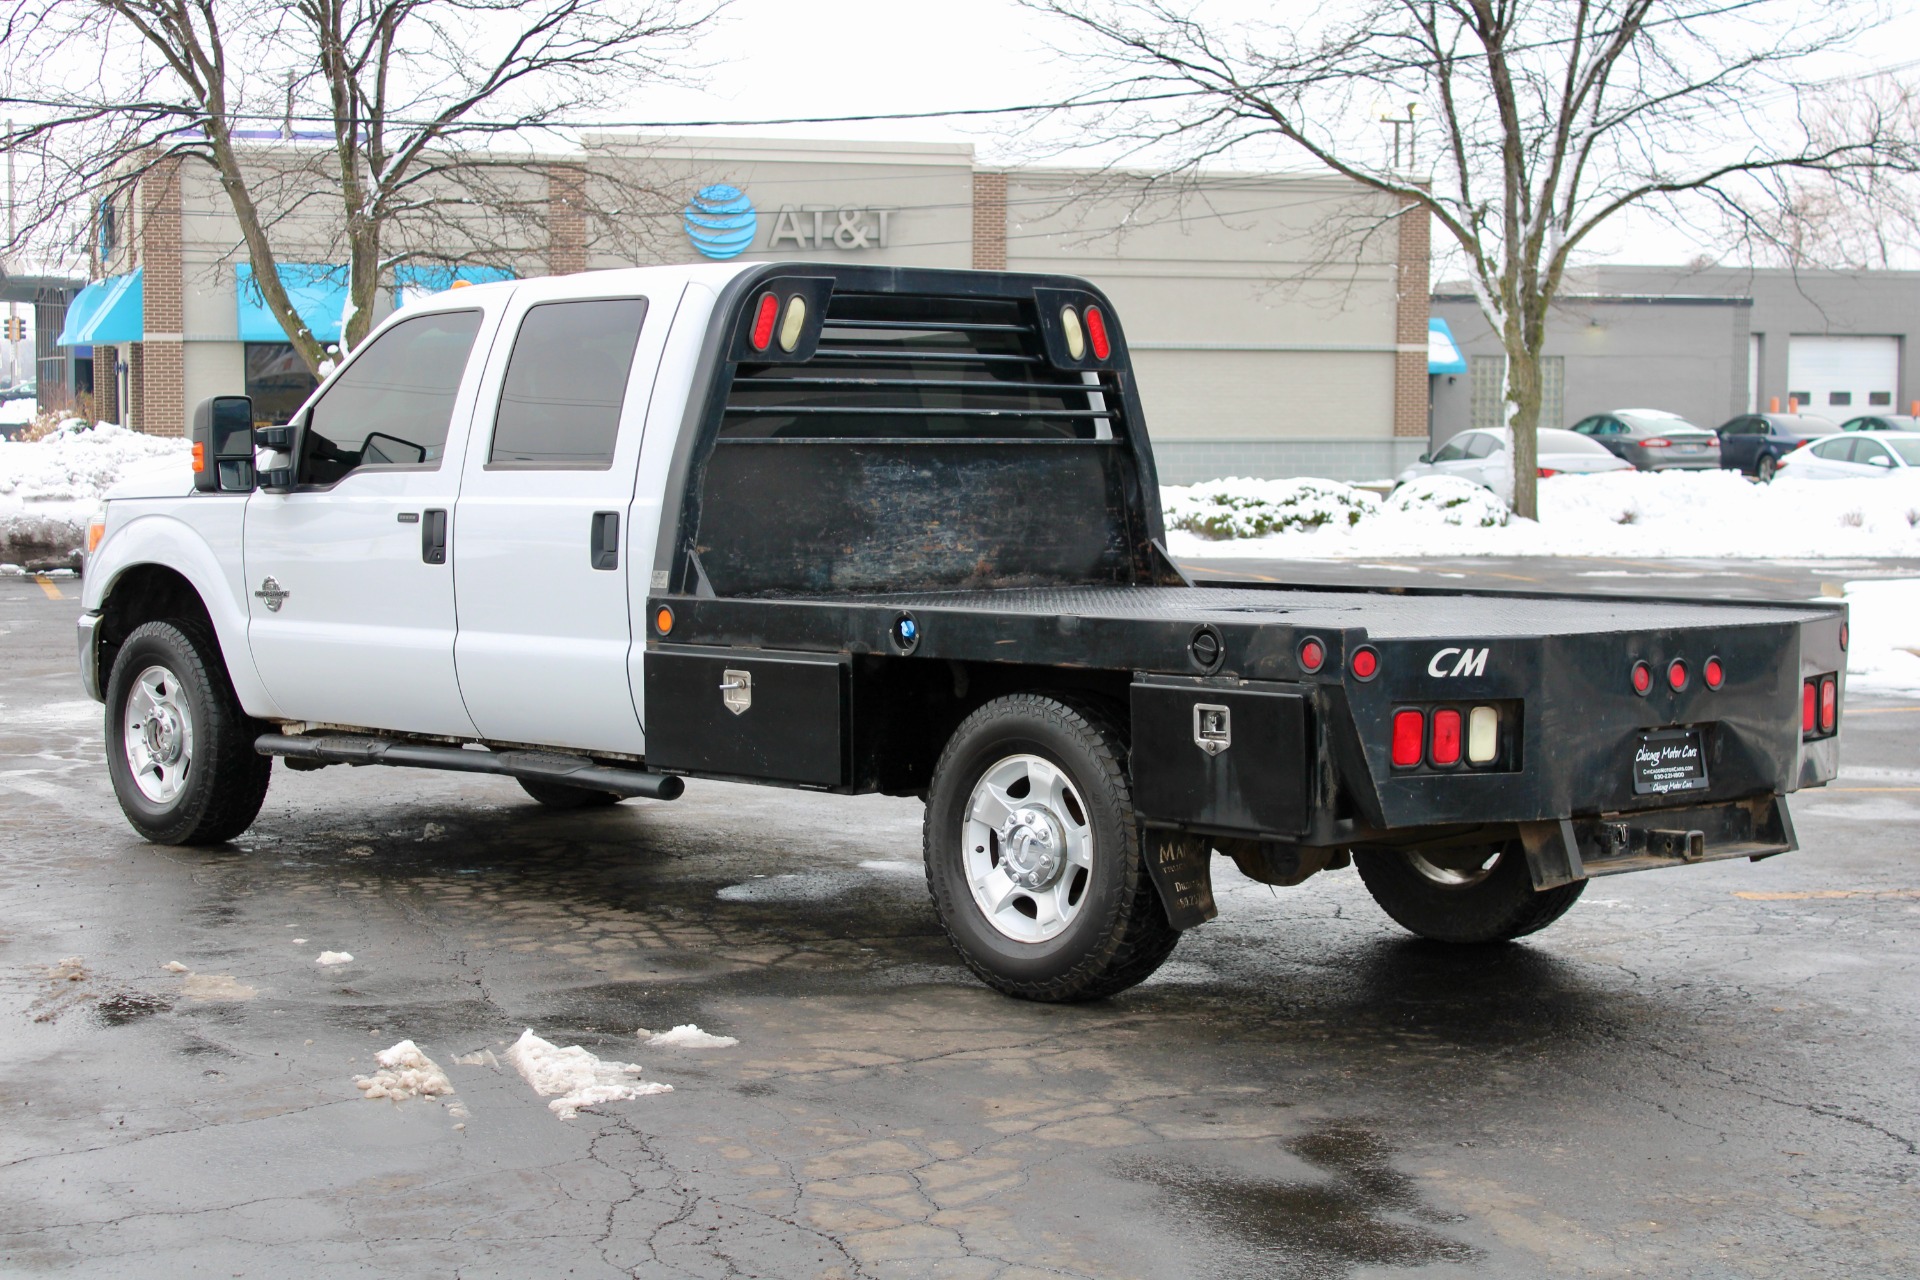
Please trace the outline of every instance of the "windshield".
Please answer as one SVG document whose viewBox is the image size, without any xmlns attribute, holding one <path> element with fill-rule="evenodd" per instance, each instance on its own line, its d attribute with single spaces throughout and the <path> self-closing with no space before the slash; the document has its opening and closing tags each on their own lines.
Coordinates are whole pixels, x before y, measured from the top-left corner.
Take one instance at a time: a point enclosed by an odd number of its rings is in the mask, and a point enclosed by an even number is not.
<svg viewBox="0 0 1920 1280">
<path fill-rule="evenodd" d="M 1705 430 L 1686 420 L 1675 416 L 1651 417 L 1622 414 L 1617 415 L 1639 430 L 1654 434 L 1666 435 L 1673 434 L 1708 434 Z"/>
<path fill-rule="evenodd" d="M 1880 442 L 1892 450 L 1910 467 L 1920 467 L 1920 436 L 1899 438 L 1882 438 Z"/>
</svg>

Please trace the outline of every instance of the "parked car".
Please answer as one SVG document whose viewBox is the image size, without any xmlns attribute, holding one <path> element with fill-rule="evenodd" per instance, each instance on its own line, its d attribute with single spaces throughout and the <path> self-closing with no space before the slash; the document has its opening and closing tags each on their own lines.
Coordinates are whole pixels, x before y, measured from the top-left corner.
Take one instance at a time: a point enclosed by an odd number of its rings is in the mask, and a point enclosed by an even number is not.
<svg viewBox="0 0 1920 1280">
<path fill-rule="evenodd" d="M 1757 413 L 1737 416 L 1720 427 L 1721 465 L 1755 477 L 1764 483 L 1771 482 L 1780 459 L 1814 439 L 1837 432 L 1840 428 L 1830 420 L 1816 415 Z"/>
<path fill-rule="evenodd" d="M 1898 477 L 1909 482 L 1920 478 L 1920 433 L 1886 431 L 1869 435 L 1859 432 L 1827 437 L 1810 443 L 1779 460 L 1777 470 L 1796 479 L 1814 480 Z"/>
<path fill-rule="evenodd" d="M 1881 414 L 1855 417 L 1842 423 L 1840 428 L 1843 432 L 1866 431 L 1882 431 L 1913 432 L 1920 431 L 1920 419 L 1910 415 Z"/>
<path fill-rule="evenodd" d="M 1432 475 L 1450 475 L 1468 479 L 1489 489 L 1496 489 L 1507 467 L 1505 454 L 1511 439 L 1510 429 L 1470 429 L 1451 438 L 1445 445 L 1401 472 L 1397 484 Z M 1569 431 L 1549 428 L 1538 430 L 1537 466 L 1542 477 L 1564 473 L 1591 473 L 1632 469 L 1630 465 L 1593 440 Z"/>
<path fill-rule="evenodd" d="M 1621 409 L 1583 419 L 1570 429 L 1575 433 L 1589 437 L 1639 470 L 1716 469 L 1722 465 L 1720 444 L 1716 434 L 1669 412 L 1653 409 Z"/>
</svg>

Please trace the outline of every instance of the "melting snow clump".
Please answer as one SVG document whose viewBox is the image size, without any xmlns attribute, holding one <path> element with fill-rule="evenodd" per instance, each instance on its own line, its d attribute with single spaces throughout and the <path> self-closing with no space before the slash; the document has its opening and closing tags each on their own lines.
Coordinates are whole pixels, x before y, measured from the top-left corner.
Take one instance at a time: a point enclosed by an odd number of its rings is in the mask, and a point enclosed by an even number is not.
<svg viewBox="0 0 1920 1280">
<path fill-rule="evenodd" d="M 240 982 L 231 975 L 220 974 L 212 975 L 187 972 L 184 976 L 182 992 L 186 998 L 198 1001 L 243 1001 L 253 999 L 258 993 L 256 988 Z"/>
<path fill-rule="evenodd" d="M 171 961 L 160 967 L 165 971 L 178 974 L 182 974 L 190 972 L 187 966 L 177 961 Z"/>
<path fill-rule="evenodd" d="M 371 1075 L 355 1077 L 354 1082 L 367 1099 L 390 1099 L 396 1102 L 415 1097 L 435 1097 L 453 1094 L 453 1085 L 442 1069 L 408 1038 L 374 1055 L 379 1070 Z"/>
<path fill-rule="evenodd" d="M 349 952 L 323 951 L 314 962 L 322 966 L 334 966 L 352 962 L 354 958 Z"/>
<path fill-rule="evenodd" d="M 649 1048 L 726 1048 L 735 1046 L 740 1042 L 735 1037 L 713 1035 L 702 1030 L 695 1024 L 682 1024 L 664 1032 L 650 1034 L 643 1029 L 638 1033 Z"/>
<path fill-rule="evenodd" d="M 574 1119 L 580 1110 L 607 1102 L 671 1092 L 671 1086 L 637 1079 L 643 1073 L 640 1065 L 601 1059 L 578 1045 L 562 1049 L 536 1035 L 529 1027 L 504 1055 L 539 1096 L 552 1098 L 547 1107 L 562 1120 Z"/>
</svg>

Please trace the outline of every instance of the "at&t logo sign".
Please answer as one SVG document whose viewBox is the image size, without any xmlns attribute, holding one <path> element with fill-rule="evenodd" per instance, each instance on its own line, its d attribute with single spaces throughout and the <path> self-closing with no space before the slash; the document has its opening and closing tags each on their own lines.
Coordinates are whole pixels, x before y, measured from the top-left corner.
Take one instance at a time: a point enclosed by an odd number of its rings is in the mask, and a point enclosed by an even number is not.
<svg viewBox="0 0 1920 1280">
<path fill-rule="evenodd" d="M 770 231 L 761 249 L 771 252 L 789 249 L 806 252 L 884 249 L 889 245 L 895 208 L 847 207 L 805 204 L 781 206 L 772 218 Z M 728 260 L 754 248 L 761 220 L 750 198 L 740 188 L 725 184 L 703 186 L 684 209 L 684 226 L 690 242 L 699 253 L 711 259 Z"/>
<path fill-rule="evenodd" d="M 718 260 L 732 259 L 751 247 L 758 230 L 758 216 L 750 199 L 738 188 L 723 183 L 701 187 L 684 211 L 684 225 L 690 241 L 696 250 L 706 257 Z"/>
</svg>

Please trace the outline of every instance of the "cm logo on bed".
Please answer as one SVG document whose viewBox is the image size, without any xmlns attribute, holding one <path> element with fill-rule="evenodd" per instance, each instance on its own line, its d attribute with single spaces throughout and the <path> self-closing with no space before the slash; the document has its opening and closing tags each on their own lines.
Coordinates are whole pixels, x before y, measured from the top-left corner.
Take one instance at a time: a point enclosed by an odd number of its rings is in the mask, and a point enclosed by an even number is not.
<svg viewBox="0 0 1920 1280">
<path fill-rule="evenodd" d="M 1428 665 L 1428 675 L 1436 677 L 1480 676 L 1484 673 L 1490 650 L 1486 648 L 1476 649 L 1472 648 L 1446 647 L 1436 652 Z"/>
</svg>

